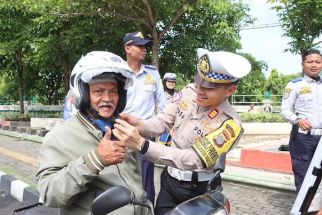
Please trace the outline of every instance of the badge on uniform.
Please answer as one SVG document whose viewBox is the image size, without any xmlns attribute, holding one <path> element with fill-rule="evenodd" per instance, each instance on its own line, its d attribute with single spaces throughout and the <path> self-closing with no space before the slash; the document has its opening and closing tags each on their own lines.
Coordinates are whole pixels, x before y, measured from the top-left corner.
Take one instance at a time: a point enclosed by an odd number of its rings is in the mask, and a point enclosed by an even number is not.
<svg viewBox="0 0 322 215">
<path fill-rule="evenodd" d="M 215 109 L 211 110 L 208 114 L 208 116 L 210 119 L 214 119 L 218 114 L 218 113 L 217 109 Z"/>
<path fill-rule="evenodd" d="M 154 81 L 153 77 L 149 74 L 145 76 L 144 84 L 155 84 L 155 79 Z"/>
<path fill-rule="evenodd" d="M 289 97 L 290 93 L 292 90 L 291 88 L 285 88 L 283 96 L 284 99 L 287 99 Z"/>
<path fill-rule="evenodd" d="M 307 86 L 305 86 L 301 88 L 299 92 L 300 96 L 302 94 L 311 94 L 312 92 L 311 88 Z"/>
<path fill-rule="evenodd" d="M 181 100 L 179 103 L 179 106 L 180 110 L 187 111 L 188 109 L 188 105 L 186 101 Z"/>
<path fill-rule="evenodd" d="M 227 119 L 220 127 L 214 130 L 208 134 L 206 136 L 196 140 L 196 142 L 191 146 L 196 153 L 202 162 L 205 167 L 209 167 L 213 165 L 216 161 L 219 155 L 230 150 L 234 145 L 234 144 L 238 142 L 243 132 L 243 130 L 240 125 L 236 124 L 233 119 Z"/>
</svg>

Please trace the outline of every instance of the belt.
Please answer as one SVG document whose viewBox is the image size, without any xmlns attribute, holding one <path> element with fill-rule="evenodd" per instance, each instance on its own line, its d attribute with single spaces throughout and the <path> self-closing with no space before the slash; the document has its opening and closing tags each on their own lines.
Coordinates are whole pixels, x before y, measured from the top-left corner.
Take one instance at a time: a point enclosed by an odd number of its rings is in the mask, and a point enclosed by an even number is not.
<svg viewBox="0 0 322 215">
<path fill-rule="evenodd" d="M 309 133 L 311 134 L 309 135 L 316 136 L 321 136 L 322 134 L 322 129 L 320 128 L 316 128 L 318 129 L 311 129 Z"/>
<path fill-rule="evenodd" d="M 175 168 L 168 166 L 167 169 L 168 173 L 174 178 L 175 178 L 180 181 L 192 181 L 192 177 L 193 173 L 197 174 L 198 176 L 198 181 L 209 181 L 214 175 L 214 173 L 195 172 L 189 171 L 185 171 Z"/>
</svg>

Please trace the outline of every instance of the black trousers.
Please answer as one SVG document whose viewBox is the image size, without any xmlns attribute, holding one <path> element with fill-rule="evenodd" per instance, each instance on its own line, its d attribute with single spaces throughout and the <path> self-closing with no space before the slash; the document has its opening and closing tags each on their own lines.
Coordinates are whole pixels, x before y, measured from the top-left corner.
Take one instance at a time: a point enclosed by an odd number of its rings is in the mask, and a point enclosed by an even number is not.
<svg viewBox="0 0 322 215">
<path fill-rule="evenodd" d="M 313 136 L 306 134 L 302 134 L 297 132 L 298 128 L 297 126 L 293 126 L 293 127 L 289 143 L 289 146 L 292 164 L 292 168 L 294 175 L 295 181 L 296 191 L 299 192 L 301 186 L 312 159 L 317 146 L 321 137 L 322 136 Z"/>
<path fill-rule="evenodd" d="M 161 185 L 160 191 L 156 202 L 155 211 L 155 215 L 162 215 L 175 207 L 179 204 L 196 196 L 204 194 L 206 192 L 208 181 L 204 181 L 200 182 L 196 181 L 195 182 L 191 181 L 180 181 L 176 179 L 169 175 L 166 167 L 162 172 L 160 177 Z M 212 186 L 213 190 L 219 184 L 216 184 Z M 221 186 L 221 179 L 220 182 Z"/>
</svg>

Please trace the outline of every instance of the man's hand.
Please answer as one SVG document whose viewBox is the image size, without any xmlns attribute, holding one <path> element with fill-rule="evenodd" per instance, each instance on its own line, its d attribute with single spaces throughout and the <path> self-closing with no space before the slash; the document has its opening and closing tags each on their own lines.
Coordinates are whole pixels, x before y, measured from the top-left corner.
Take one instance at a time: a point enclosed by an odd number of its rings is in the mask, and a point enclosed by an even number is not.
<svg viewBox="0 0 322 215">
<path fill-rule="evenodd" d="M 99 143 L 97 149 L 97 151 L 99 155 L 104 161 L 104 165 L 106 166 L 121 163 L 123 160 L 125 156 L 125 146 L 124 142 L 120 141 L 111 141 L 111 129 L 108 127 L 106 127 L 106 132 L 104 136 L 100 142 Z"/>
<path fill-rule="evenodd" d="M 307 131 L 311 129 L 312 127 L 311 123 L 307 120 L 305 119 L 301 119 L 298 121 L 298 125 L 302 130 Z"/>
<path fill-rule="evenodd" d="M 139 130 L 144 126 L 141 120 L 140 120 L 134 116 L 130 114 L 124 113 L 120 113 L 120 119 L 125 121 L 129 124 L 135 127 Z"/>
<path fill-rule="evenodd" d="M 131 149 L 137 150 L 141 150 L 141 147 L 144 141 L 144 139 L 139 133 L 138 128 L 135 127 L 131 125 L 125 121 L 121 119 L 116 119 L 116 123 L 114 125 L 113 134 L 120 140 L 125 142 L 125 146 Z"/>
</svg>

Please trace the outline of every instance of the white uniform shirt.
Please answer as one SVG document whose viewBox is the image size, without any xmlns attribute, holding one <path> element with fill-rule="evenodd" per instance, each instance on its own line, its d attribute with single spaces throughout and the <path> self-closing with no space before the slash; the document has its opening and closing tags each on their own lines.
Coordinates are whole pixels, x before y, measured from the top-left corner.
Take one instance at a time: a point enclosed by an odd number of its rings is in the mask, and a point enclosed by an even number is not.
<svg viewBox="0 0 322 215">
<path fill-rule="evenodd" d="M 313 128 L 322 128 L 322 80 L 316 81 L 306 75 L 302 78 L 295 79 L 288 83 L 285 89 L 281 109 L 281 113 L 285 119 L 289 121 L 291 124 L 295 124 L 297 118 L 301 118 L 306 119 L 312 124 Z"/>
<path fill-rule="evenodd" d="M 141 64 L 140 71 L 136 74 L 132 72 L 133 82 L 134 80 L 133 86 L 129 87 L 127 91 L 127 99 L 126 106 L 123 112 L 131 114 L 141 119 L 148 119 L 156 115 L 156 110 L 161 111 L 165 106 L 165 100 L 163 86 L 161 80 L 160 75 L 158 71 L 154 66 L 150 66 Z"/>
</svg>

